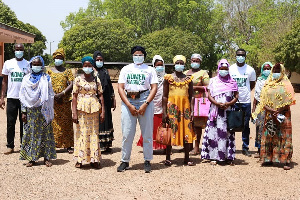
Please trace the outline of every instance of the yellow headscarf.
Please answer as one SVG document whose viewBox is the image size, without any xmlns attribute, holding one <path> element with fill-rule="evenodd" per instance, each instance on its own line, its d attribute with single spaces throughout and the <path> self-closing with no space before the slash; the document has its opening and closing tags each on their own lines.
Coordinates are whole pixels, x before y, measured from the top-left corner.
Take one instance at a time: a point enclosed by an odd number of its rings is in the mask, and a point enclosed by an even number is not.
<svg viewBox="0 0 300 200">
<path fill-rule="evenodd" d="M 252 113 L 253 118 L 256 119 L 258 114 L 264 110 L 264 106 L 267 106 L 275 110 L 279 108 L 283 107 L 287 105 L 293 105 L 297 102 L 296 101 L 294 97 L 295 93 L 292 85 L 285 73 L 285 67 L 281 64 L 277 63 L 273 68 L 273 70 L 275 66 L 279 64 L 281 68 L 281 76 L 277 79 L 273 79 L 273 71 L 272 71 L 267 79 L 265 84 L 262 90 L 260 98 L 260 103 L 256 109 L 254 113 Z"/>
<path fill-rule="evenodd" d="M 53 54 L 52 58 L 53 58 L 54 60 L 57 55 L 61 55 L 63 58 L 64 60 L 65 58 L 65 53 L 63 48 L 60 48 L 56 50 Z"/>
<path fill-rule="evenodd" d="M 176 61 L 181 60 L 185 63 L 184 64 L 186 63 L 186 57 L 182 55 L 176 55 L 173 59 L 173 61 L 174 65 Z"/>
</svg>

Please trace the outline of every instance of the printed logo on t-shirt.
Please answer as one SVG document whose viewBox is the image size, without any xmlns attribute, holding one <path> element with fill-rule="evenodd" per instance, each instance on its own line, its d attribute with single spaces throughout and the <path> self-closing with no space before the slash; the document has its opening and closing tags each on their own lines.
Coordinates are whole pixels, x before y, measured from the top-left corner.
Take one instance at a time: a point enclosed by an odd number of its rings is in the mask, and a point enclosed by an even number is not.
<svg viewBox="0 0 300 200">
<path fill-rule="evenodd" d="M 238 77 L 236 76 L 237 75 L 233 76 L 233 78 L 237 83 L 238 87 L 246 87 L 248 76 L 245 72 L 244 75 Z"/>
<path fill-rule="evenodd" d="M 25 73 L 23 72 L 11 72 L 11 81 L 14 82 L 22 82 L 22 80 L 25 75 Z"/>
<path fill-rule="evenodd" d="M 140 85 L 145 85 L 145 81 L 146 77 L 145 74 L 137 73 L 130 73 L 128 74 L 127 75 L 127 84 Z"/>
</svg>

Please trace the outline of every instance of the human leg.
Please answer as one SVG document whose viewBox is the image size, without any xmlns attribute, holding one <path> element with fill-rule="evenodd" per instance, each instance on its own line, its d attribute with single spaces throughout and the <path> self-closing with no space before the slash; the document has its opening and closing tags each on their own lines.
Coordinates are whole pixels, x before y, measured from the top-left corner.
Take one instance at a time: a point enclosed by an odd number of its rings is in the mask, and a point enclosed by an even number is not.
<svg viewBox="0 0 300 200">
<path fill-rule="evenodd" d="M 18 108 L 17 101 L 19 101 L 20 100 L 12 99 L 8 98 L 7 101 L 7 144 L 6 146 L 11 149 L 13 149 L 15 145 L 14 146 L 15 131 L 15 127 L 16 121 L 18 114 Z"/>
</svg>

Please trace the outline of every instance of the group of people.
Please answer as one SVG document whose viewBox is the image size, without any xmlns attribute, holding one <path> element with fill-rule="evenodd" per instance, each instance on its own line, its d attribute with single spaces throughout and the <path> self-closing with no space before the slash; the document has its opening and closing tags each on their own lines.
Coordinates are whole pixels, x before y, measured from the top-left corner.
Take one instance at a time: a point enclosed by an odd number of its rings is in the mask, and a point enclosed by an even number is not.
<svg viewBox="0 0 300 200">
<path fill-rule="evenodd" d="M 172 74 L 166 74 L 164 59 L 159 55 L 154 55 L 152 63 L 153 67 L 146 65 L 144 61 L 147 55 L 146 49 L 140 46 L 136 46 L 131 49 L 133 63 L 123 67 L 120 73 L 118 83 L 118 92 L 122 101 L 121 106 L 122 146 L 121 164 L 116 170 L 121 173 L 129 168 L 132 147 L 138 119 L 140 125 L 141 135 L 137 145 L 143 147 L 144 161 L 144 169 L 146 173 L 152 172 L 150 162 L 153 158 L 153 149 L 164 149 L 166 156 L 164 163 L 167 167 L 172 165 L 171 154 L 172 146 L 181 146 L 184 150 L 184 164 L 188 166 L 195 166 L 194 162 L 190 159 L 190 155 L 201 155 L 202 159 L 210 160 L 213 165 L 224 162 L 234 166 L 235 152 L 235 133 L 227 129 L 227 111 L 240 109 L 245 112 L 244 125 L 242 135 L 243 147 L 242 153 L 247 156 L 251 156 L 249 150 L 250 118 L 256 123 L 256 135 L 255 146 L 259 149 L 255 157 L 259 157 L 263 165 L 270 165 L 274 162 L 284 163 L 284 169 L 290 169 L 292 154 L 292 132 L 290 106 L 295 104 L 293 87 L 285 74 L 285 67 L 280 63 L 273 65 L 269 62 L 264 63 L 261 68 L 261 73 L 256 82 L 256 73 L 253 68 L 245 63 L 246 57 L 246 52 L 243 48 L 236 51 L 236 64 L 230 65 L 226 59 L 221 59 L 217 66 L 217 75 L 211 79 L 206 70 L 201 69 L 202 58 L 200 54 L 193 54 L 190 58 L 192 68 L 188 69 L 186 56 L 176 55 L 173 59 L 174 69 Z M 28 63 L 23 57 L 24 46 L 20 44 L 15 44 L 15 58 L 5 62 L 2 73 L 4 75 L 0 105 L 3 109 L 5 104 L 4 97 L 7 88 L 7 150 L 6 155 L 14 152 L 15 123 L 19 112 L 20 116 L 20 132 L 21 144 L 20 159 L 28 160 L 27 167 L 32 167 L 39 158 L 44 157 L 44 164 L 49 167 L 53 164 L 49 161 L 56 158 L 56 148 L 66 148 L 69 153 L 74 153 L 74 157 L 77 161 L 74 167 L 81 168 L 86 162 L 95 168 L 100 168 L 101 150 L 110 151 L 114 137 L 113 132 L 112 114 L 111 110 L 116 108 L 116 103 L 114 91 L 108 72 L 104 67 L 104 59 L 100 51 L 96 51 L 93 57 L 82 57 L 82 67 L 83 73 L 75 78 L 70 70 L 63 67 L 65 56 L 63 49 L 59 49 L 53 53 L 55 66 L 44 71 L 44 62 L 41 56 L 35 56 Z M 171 141 L 167 146 L 156 142 L 156 133 L 159 126 L 170 127 L 171 131 Z M 199 102 L 200 98 L 209 100 L 210 104 L 209 111 L 206 116 L 200 116 L 195 113 L 199 111 Z M 251 91 L 255 87 L 255 95 L 251 111 Z M 205 129 L 202 142 L 200 150 L 201 130 Z M 74 136 L 72 122 L 76 124 L 75 141 Z"/>
</svg>

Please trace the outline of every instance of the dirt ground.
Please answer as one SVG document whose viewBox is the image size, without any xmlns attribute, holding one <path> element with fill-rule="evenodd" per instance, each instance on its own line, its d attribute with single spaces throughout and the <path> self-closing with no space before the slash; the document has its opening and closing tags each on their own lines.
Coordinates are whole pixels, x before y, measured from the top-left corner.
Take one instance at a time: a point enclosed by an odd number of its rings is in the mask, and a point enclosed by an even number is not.
<svg viewBox="0 0 300 200">
<path fill-rule="evenodd" d="M 117 109 L 113 113 L 113 119 L 115 131 L 115 139 L 113 143 L 113 152 L 109 154 L 102 154 L 102 169 L 97 170 L 90 168 L 88 164 L 82 169 L 74 168 L 75 162 L 71 156 L 62 149 L 57 150 L 57 160 L 53 161 L 53 167 L 47 168 L 43 163 L 43 158 L 39 161 L 38 165 L 28 169 L 24 165 L 26 161 L 19 161 L 19 146 L 15 147 L 16 153 L 9 155 L 2 154 L 6 148 L 6 112 L 0 109 L 0 127 L 1 131 L 0 138 L 0 199 L 125 199 L 225 199 L 300 199 L 300 166 L 300 139 L 299 135 L 300 129 L 299 121 L 300 115 L 300 93 L 296 97 L 298 104 L 292 107 L 293 139 L 294 150 L 293 157 L 293 169 L 284 172 L 282 166 L 262 167 L 256 158 L 243 156 L 241 152 L 241 133 L 236 133 L 237 152 L 235 166 L 214 166 L 207 162 L 201 160 L 199 156 L 191 156 L 197 166 L 183 166 L 183 159 L 184 155 L 180 148 L 174 148 L 172 157 L 173 165 L 169 167 L 164 166 L 162 162 L 165 158 L 161 151 L 156 151 L 152 162 L 152 172 L 148 174 L 144 173 L 142 147 L 135 146 L 140 136 L 139 127 L 135 137 L 130 164 L 131 169 L 123 173 L 117 173 L 117 168 L 120 162 L 121 154 L 121 143 L 122 139 L 120 113 L 120 99 L 117 94 Z M 253 154 L 256 150 L 254 146 L 255 130 L 251 123 L 251 130 L 250 149 Z M 15 140 L 17 145 L 19 140 L 19 130 Z M 17 123 L 16 131 L 20 125 Z"/>
</svg>

